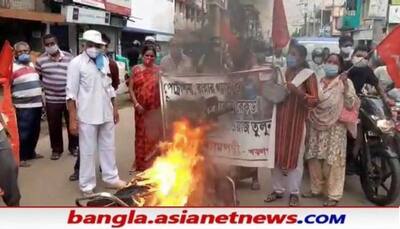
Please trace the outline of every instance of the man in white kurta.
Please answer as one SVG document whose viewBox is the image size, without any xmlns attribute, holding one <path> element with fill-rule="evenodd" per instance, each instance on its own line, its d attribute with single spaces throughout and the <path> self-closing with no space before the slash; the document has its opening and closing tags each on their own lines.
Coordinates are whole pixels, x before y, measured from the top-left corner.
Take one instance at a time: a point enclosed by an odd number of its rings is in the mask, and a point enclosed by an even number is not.
<svg viewBox="0 0 400 229">
<path fill-rule="evenodd" d="M 90 29 L 83 34 L 83 38 L 86 42 L 85 50 L 71 61 L 68 67 L 67 78 L 67 102 L 70 115 L 70 125 L 71 133 L 79 134 L 80 160 L 79 185 L 84 195 L 91 195 L 96 185 L 96 177 L 95 154 L 98 153 L 102 174 L 103 181 L 111 188 L 120 188 L 124 186 L 126 182 L 121 181 L 119 177 L 115 157 L 115 125 L 118 121 L 118 111 L 114 103 L 115 92 L 111 84 L 111 78 L 107 75 L 110 73 L 108 59 L 101 52 L 101 46 L 105 44 L 102 42 L 100 33 Z M 98 58 L 102 58 L 101 62 Z"/>
</svg>

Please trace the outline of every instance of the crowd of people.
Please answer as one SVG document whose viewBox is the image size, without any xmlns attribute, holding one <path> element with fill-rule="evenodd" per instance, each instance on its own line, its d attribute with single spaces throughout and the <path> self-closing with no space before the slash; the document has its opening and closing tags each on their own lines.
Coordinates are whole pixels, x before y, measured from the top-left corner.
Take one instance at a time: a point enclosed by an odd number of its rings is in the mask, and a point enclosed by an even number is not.
<svg viewBox="0 0 400 229">
<path fill-rule="evenodd" d="M 289 206 L 299 206 L 301 194 L 305 199 L 326 195 L 324 206 L 336 206 L 342 197 L 346 172 L 351 173 L 351 160 L 361 141 L 357 126 L 357 120 L 346 120 L 345 113 L 357 112 L 360 103 L 357 94 L 361 94 L 368 83 L 388 103 L 394 103 L 384 92 L 381 81 L 389 81 L 387 75 L 378 79 L 376 75 L 385 75 L 383 68 L 374 72 L 369 63 L 371 53 L 366 46 L 358 46 L 353 50 L 354 43 L 351 37 L 342 37 L 339 42 L 341 53 L 329 53 L 329 49 L 316 50 L 312 53 L 313 61 L 311 68 L 307 60 L 307 49 L 293 40 L 285 57 L 282 49 L 275 49 L 272 55 L 263 61 L 284 70 L 285 85 L 289 92 L 287 98 L 277 105 L 276 156 L 271 182 L 273 190 L 264 201 L 272 202 L 289 194 Z M 15 60 L 12 77 L 12 95 L 17 117 L 20 140 L 20 167 L 29 167 L 34 159 L 44 158 L 35 152 L 40 132 L 41 110 L 46 109 L 52 153 L 51 160 L 58 160 L 64 152 L 63 134 L 63 118 L 68 128 L 68 151 L 77 158 L 70 181 L 79 181 L 79 187 L 84 196 L 93 194 L 96 184 L 96 157 L 99 157 L 101 176 L 108 187 L 119 189 L 127 184 L 119 178 L 115 154 L 115 128 L 119 121 L 118 107 L 115 92 L 120 84 L 117 63 L 106 55 L 110 40 L 106 35 L 94 30 L 88 30 L 82 35 L 86 45 L 77 57 L 59 48 L 57 38 L 50 34 L 43 37 L 44 52 L 34 63 L 30 60 L 30 45 L 21 41 L 14 45 Z M 183 52 L 181 40 L 174 38 L 169 42 L 169 55 L 160 57 L 159 47 L 154 39 L 148 38 L 143 45 L 136 40 L 127 56 L 130 61 L 129 93 L 135 112 L 135 159 L 130 172 L 143 171 L 152 165 L 147 155 L 155 150 L 162 135 L 147 125 L 160 118 L 160 97 L 158 83 L 160 74 L 183 75 L 193 73 L 222 73 L 236 70 L 240 66 L 241 70 L 250 69 L 261 63 L 248 45 L 239 50 L 239 58 L 232 58 L 229 51 L 220 38 L 209 39 L 208 47 L 196 63 Z M 20 197 L 17 182 L 17 168 L 11 157 L 11 148 L 7 140 L 7 129 L 0 115 L 0 150 L 10 152 L 0 154 L 0 162 L 9 166 L 0 166 L 0 193 L 8 206 L 18 206 Z M 304 164 L 308 167 L 311 183 L 309 192 L 301 192 Z M 260 189 L 257 172 L 253 176 L 252 189 Z"/>
</svg>

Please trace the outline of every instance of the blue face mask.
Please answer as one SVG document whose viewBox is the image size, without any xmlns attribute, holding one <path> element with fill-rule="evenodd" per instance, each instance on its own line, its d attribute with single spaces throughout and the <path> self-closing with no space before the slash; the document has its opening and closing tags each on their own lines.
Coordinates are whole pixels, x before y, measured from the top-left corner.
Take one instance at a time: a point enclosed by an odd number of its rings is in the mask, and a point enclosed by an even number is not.
<svg viewBox="0 0 400 229">
<path fill-rule="evenodd" d="M 338 75 L 339 67 L 338 65 L 332 64 L 324 64 L 323 68 L 326 76 L 328 78 L 334 78 Z"/>
<path fill-rule="evenodd" d="M 105 56 L 103 54 L 99 54 L 99 56 L 98 54 L 95 60 L 96 65 L 99 70 L 102 70 L 104 66 L 104 62 Z"/>
<path fill-rule="evenodd" d="M 295 56 L 289 55 L 287 57 L 287 66 L 290 68 L 296 67 L 297 65 L 297 61 Z"/>
<path fill-rule="evenodd" d="M 26 64 L 30 62 L 31 60 L 31 58 L 29 54 L 24 53 L 24 54 L 19 55 L 17 59 L 18 62 L 22 64 Z"/>
</svg>

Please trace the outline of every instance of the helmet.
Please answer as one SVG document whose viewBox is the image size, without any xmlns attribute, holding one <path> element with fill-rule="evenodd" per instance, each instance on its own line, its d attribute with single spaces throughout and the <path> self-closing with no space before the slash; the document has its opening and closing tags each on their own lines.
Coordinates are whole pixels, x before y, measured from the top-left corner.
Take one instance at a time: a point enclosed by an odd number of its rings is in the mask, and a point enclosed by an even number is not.
<svg viewBox="0 0 400 229">
<path fill-rule="evenodd" d="M 323 49 L 321 48 L 317 48 L 313 50 L 312 53 L 312 58 L 314 59 L 316 57 L 323 57 L 324 55 Z"/>
</svg>

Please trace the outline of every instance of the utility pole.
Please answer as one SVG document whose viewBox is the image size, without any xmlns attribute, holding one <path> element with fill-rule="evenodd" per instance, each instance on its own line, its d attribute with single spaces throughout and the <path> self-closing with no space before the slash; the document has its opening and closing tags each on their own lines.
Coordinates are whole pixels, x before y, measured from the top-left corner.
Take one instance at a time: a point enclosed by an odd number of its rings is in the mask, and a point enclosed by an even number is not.
<svg viewBox="0 0 400 229">
<path fill-rule="evenodd" d="M 298 6 L 302 6 L 304 17 L 304 34 L 302 35 L 306 36 L 310 35 L 309 34 L 308 11 L 308 0 L 300 0 L 299 4 L 296 5 Z"/>
</svg>

